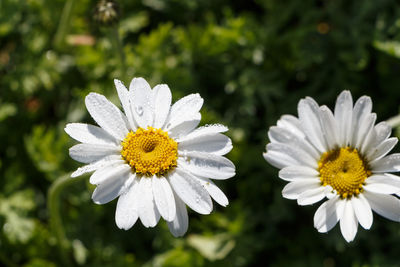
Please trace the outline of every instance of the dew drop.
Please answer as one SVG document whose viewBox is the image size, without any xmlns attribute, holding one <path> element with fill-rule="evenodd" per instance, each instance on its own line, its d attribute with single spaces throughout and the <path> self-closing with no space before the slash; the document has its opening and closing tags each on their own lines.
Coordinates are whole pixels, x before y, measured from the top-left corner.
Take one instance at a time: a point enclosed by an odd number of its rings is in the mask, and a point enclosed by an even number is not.
<svg viewBox="0 0 400 267">
<path fill-rule="evenodd" d="M 136 113 L 140 116 L 144 115 L 143 114 L 143 107 L 141 106 L 137 106 L 136 109 Z"/>
<path fill-rule="evenodd" d="M 146 105 L 149 107 L 153 106 L 151 105 L 153 104 L 149 101 L 151 100 L 147 100 Z"/>
<path fill-rule="evenodd" d="M 196 203 L 197 203 L 201 202 L 200 201 L 199 197 L 196 197 L 196 201 L 195 199 Z"/>
</svg>

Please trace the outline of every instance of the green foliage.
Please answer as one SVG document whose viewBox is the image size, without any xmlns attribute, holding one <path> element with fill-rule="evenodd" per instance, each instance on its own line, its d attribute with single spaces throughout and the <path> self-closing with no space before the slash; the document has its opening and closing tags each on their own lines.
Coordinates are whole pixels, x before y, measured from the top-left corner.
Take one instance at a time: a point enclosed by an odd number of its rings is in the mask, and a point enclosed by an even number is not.
<svg viewBox="0 0 400 267">
<path fill-rule="evenodd" d="M 267 131 L 282 114 L 295 114 L 298 100 L 310 95 L 320 103 L 333 107 L 336 96 L 344 89 L 351 90 L 355 99 L 365 94 L 372 97 L 379 122 L 399 114 L 400 92 L 400 8 L 395 0 L 372 1 L 319 0 L 291 1 L 263 0 L 250 1 L 206 0 L 185 1 L 169 0 L 118 1 L 121 13 L 119 24 L 108 26 L 97 25 L 92 18 L 96 1 L 0 0 L 0 148 L 0 266 L 251 266 L 393 266 L 397 264 L 400 234 L 397 224 L 375 216 L 371 231 L 360 229 L 355 241 L 349 245 L 344 241 L 337 226 L 327 234 L 320 234 L 313 228 L 312 219 L 317 206 L 299 208 L 296 203 L 282 198 L 281 193 L 284 184 L 278 177 L 278 170 L 268 165 L 262 156 L 267 141 Z M 84 97 L 90 92 L 102 93 L 119 105 L 113 82 L 114 77 L 129 84 L 131 77 L 145 77 L 152 86 L 161 83 L 169 84 L 175 100 L 187 94 L 199 92 L 205 100 L 202 115 L 202 124 L 221 122 L 229 126 L 235 149 L 227 156 L 237 165 L 237 175 L 232 179 L 217 183 L 230 199 L 230 205 L 225 208 L 215 205 L 215 211 L 207 217 L 190 212 L 189 232 L 182 238 L 173 238 L 163 221 L 153 229 L 146 229 L 139 222 L 129 231 L 118 230 L 114 220 L 116 201 L 99 207 L 90 200 L 94 187 L 87 182 L 88 176 L 70 183 L 61 190 L 58 183 L 80 165 L 68 157 L 68 148 L 75 143 L 62 131 L 67 122 L 93 122 L 84 106 Z M 49 207 L 60 213 L 61 218 L 55 222 L 49 219 Z M 62 233 L 53 230 L 54 224 L 65 229 Z"/>
<path fill-rule="evenodd" d="M 34 208 L 33 191 L 29 189 L 23 191 L 19 191 L 15 193 L 10 196 L 6 197 L 0 195 L 0 215 L 4 217 L 4 221 L 3 226 L 4 233 L 7 238 L 9 242 L 14 243 L 20 242 L 21 243 L 26 243 L 32 237 L 35 225 L 33 217 L 28 217 L 29 212 Z"/>
<path fill-rule="evenodd" d="M 224 233 L 211 236 L 203 236 L 194 234 L 188 237 L 188 244 L 197 250 L 202 256 L 211 261 L 223 259 L 228 255 L 235 246 L 235 242 L 232 237 Z"/>
<path fill-rule="evenodd" d="M 37 169 L 47 176 L 49 180 L 54 180 L 60 177 L 63 172 L 65 164 L 63 164 L 68 156 L 65 152 L 68 148 L 67 144 L 68 142 L 68 137 L 64 134 L 63 134 L 61 128 L 50 128 L 47 132 L 42 124 L 34 126 L 32 134 L 25 137 L 25 144 L 26 150 L 33 163 Z"/>
</svg>

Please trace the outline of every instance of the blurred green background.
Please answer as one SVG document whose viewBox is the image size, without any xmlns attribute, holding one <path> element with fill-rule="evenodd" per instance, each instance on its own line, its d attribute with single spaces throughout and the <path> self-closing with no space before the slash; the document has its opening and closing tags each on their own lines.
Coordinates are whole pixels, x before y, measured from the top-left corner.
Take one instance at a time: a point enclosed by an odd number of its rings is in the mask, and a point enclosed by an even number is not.
<svg viewBox="0 0 400 267">
<path fill-rule="evenodd" d="M 374 224 L 369 232 L 360 228 L 355 241 L 347 245 L 337 226 L 327 234 L 320 234 L 313 227 L 313 216 L 318 205 L 299 207 L 296 202 L 282 198 L 281 191 L 285 183 L 277 177 L 279 171 L 266 163 L 262 156 L 267 141 L 267 131 L 282 114 L 297 114 L 297 102 L 303 97 L 312 96 L 320 103 L 333 108 L 336 96 L 344 89 L 351 90 L 354 99 L 366 94 L 372 97 L 379 122 L 399 114 L 400 97 L 400 2 L 392 0 L 370 0 L 360 1 L 338 0 L 236 0 L 120 0 L 118 21 L 104 26 L 104 18 L 96 12 L 97 0 L 0 0 L 0 266 L 274 266 L 400 266 L 400 225 L 374 215 Z M 228 156 L 237 166 L 237 175 L 229 180 L 216 182 L 231 201 L 226 209 L 216 205 L 212 215 L 204 216 L 190 212 L 189 230 L 183 238 L 173 238 L 163 220 L 153 229 L 145 229 L 139 221 L 130 231 L 119 230 L 114 221 L 116 201 L 100 206 L 91 201 L 93 186 L 88 183 L 88 175 L 78 180 L 69 179 L 67 175 L 81 165 L 68 157 L 68 148 L 75 143 L 62 131 L 67 122 L 93 122 L 84 105 L 84 98 L 90 91 L 101 93 L 119 105 L 112 79 L 117 78 L 129 84 L 131 77 L 145 77 L 153 87 L 159 83 L 168 83 L 175 101 L 186 94 L 199 92 L 205 100 L 202 124 L 219 122 L 229 126 L 234 148 Z"/>
</svg>

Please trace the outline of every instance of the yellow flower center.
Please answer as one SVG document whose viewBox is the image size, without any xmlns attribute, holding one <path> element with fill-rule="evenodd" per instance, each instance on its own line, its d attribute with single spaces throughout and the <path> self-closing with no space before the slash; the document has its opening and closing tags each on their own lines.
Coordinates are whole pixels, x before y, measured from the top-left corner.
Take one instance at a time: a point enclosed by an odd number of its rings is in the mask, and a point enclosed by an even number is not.
<svg viewBox="0 0 400 267">
<path fill-rule="evenodd" d="M 170 138 L 167 133 L 160 129 L 156 129 L 152 127 L 148 127 L 146 131 L 142 128 L 138 128 L 136 132 L 129 132 L 122 142 L 122 147 L 121 155 L 130 166 L 134 172 L 148 176 L 165 174 L 169 170 L 177 166 L 177 159 L 178 155 L 177 150 L 178 143 Z"/>
<path fill-rule="evenodd" d="M 349 147 L 326 151 L 321 157 L 318 163 L 321 183 L 324 186 L 330 185 L 342 198 L 350 198 L 359 194 L 363 189 L 363 185 L 367 177 L 371 175 L 371 173 L 364 159 L 359 154 L 357 150 Z"/>
</svg>

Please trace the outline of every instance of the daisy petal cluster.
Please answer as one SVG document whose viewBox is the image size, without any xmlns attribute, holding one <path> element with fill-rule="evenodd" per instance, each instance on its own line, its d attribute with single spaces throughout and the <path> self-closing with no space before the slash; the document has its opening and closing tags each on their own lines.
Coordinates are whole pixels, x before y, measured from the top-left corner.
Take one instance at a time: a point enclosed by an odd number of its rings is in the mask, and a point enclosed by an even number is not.
<svg viewBox="0 0 400 267">
<path fill-rule="evenodd" d="M 314 218 L 314 227 L 321 233 L 327 232 L 340 222 L 341 233 L 347 242 L 354 240 L 359 224 L 365 229 L 369 229 L 374 221 L 372 211 L 390 220 L 400 222 L 400 177 L 390 173 L 400 172 L 400 154 L 388 154 L 398 142 L 397 138 L 390 137 L 391 127 L 384 122 L 376 124 L 376 114 L 372 112 L 372 100 L 366 96 L 359 98 L 354 105 L 350 92 L 344 91 L 337 98 L 334 113 L 327 106 L 319 106 L 315 100 L 309 97 L 301 100 L 298 105 L 298 117 L 287 115 L 282 116 L 277 125 L 270 128 L 268 134 L 270 142 L 266 147 L 265 159 L 272 165 L 280 169 L 279 177 L 289 183 L 284 187 L 282 193 L 285 198 L 297 200 L 298 205 L 310 205 L 326 199 L 316 212 Z"/>
<path fill-rule="evenodd" d="M 169 87 L 163 83 L 152 88 L 143 78 L 133 78 L 128 89 L 118 79 L 114 81 L 124 113 L 102 95 L 95 93 L 90 93 L 85 100 L 86 107 L 92 117 L 99 126 L 79 123 L 69 123 L 64 130 L 73 138 L 81 143 L 70 148 L 69 154 L 74 160 L 87 164 L 72 173 L 72 178 L 91 172 L 90 183 L 97 186 L 92 196 L 93 201 L 98 204 L 104 204 L 118 198 L 115 220 L 118 227 L 126 230 L 131 228 L 139 218 L 145 227 L 154 227 L 161 217 L 168 222 L 169 229 L 174 236 L 181 236 L 188 230 L 188 216 L 186 206 L 201 214 L 209 214 L 213 208 L 212 198 L 222 206 L 228 205 L 228 198 L 210 179 L 227 179 L 235 176 L 235 165 L 223 156 L 232 149 L 231 140 L 223 134 L 228 128 L 219 124 L 197 127 L 201 119 L 200 110 L 204 102 L 199 94 L 192 94 L 182 98 L 171 106 L 172 96 Z"/>
</svg>

